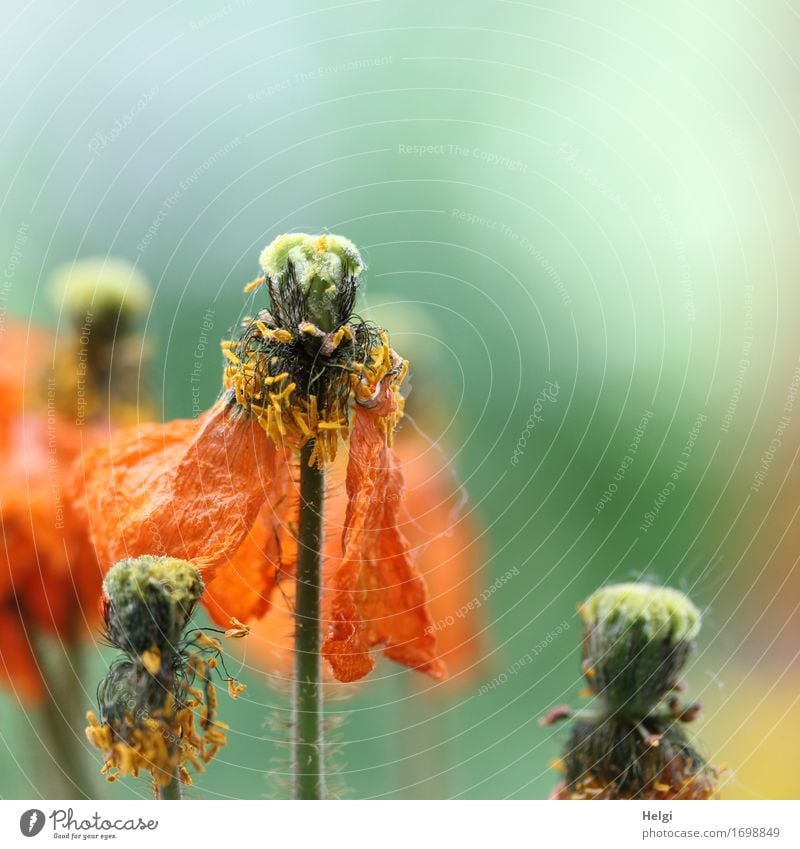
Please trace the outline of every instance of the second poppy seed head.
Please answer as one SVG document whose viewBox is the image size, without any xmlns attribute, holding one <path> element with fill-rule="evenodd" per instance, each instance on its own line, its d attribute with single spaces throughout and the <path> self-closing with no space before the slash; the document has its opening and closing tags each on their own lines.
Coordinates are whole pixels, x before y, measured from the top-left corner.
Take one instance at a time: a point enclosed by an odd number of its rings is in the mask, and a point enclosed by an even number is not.
<svg viewBox="0 0 800 849">
<path fill-rule="evenodd" d="M 120 560 L 106 575 L 103 585 L 106 601 L 106 625 L 109 638 L 114 645 L 131 654 L 140 655 L 154 648 L 164 653 L 174 650 L 204 590 L 203 581 L 196 567 L 189 562 L 167 557 L 143 556 Z"/>
</svg>

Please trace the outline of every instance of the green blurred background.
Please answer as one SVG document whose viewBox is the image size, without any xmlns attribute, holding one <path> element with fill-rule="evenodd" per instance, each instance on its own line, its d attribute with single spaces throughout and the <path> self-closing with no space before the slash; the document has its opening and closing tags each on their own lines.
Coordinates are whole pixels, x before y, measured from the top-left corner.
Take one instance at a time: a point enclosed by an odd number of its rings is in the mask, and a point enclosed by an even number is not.
<svg viewBox="0 0 800 849">
<path fill-rule="evenodd" d="M 0 307 L 22 320 L 56 323 L 46 284 L 55 266 L 86 255 L 120 255 L 137 264 L 157 288 L 145 335 L 156 353 L 154 378 L 164 417 L 192 416 L 194 355 L 209 310 L 215 323 L 202 371 L 200 404 L 210 405 L 220 386 L 216 343 L 246 310 L 241 286 L 256 275 L 259 250 L 281 231 L 326 229 L 349 236 L 368 260 L 368 298 L 413 364 L 410 409 L 448 454 L 486 533 L 487 561 L 481 585 L 516 567 L 520 573 L 493 593 L 480 612 L 486 631 L 481 666 L 441 689 L 388 662 L 331 709 L 341 717 L 341 777 L 346 797 L 546 797 L 564 731 L 538 727 L 537 718 L 556 702 L 579 702 L 579 601 L 606 581 L 650 578 L 683 589 L 705 610 L 704 626 L 687 681 L 706 709 L 696 731 L 712 762 L 729 764 L 722 791 L 726 798 L 797 798 L 800 590 L 798 528 L 800 402 L 792 403 L 800 373 L 798 270 L 798 12 L 784 2 L 634 4 L 619 2 L 321 2 L 42 2 L 8 10 L 0 27 L 0 75 L 5 116 L 0 129 L 0 262 L 5 268 Z M 276 793 L 262 771 L 275 757 L 287 700 L 246 667 L 247 697 L 223 708 L 232 725 L 230 745 L 190 792 L 191 796 L 261 798 Z M 35 717 L 0 698 L 0 796 L 48 795 Z M 98 791 L 118 797 L 148 797 L 148 782 L 126 780 Z M 566 620 L 571 625 L 514 675 L 509 670 Z M 560 387 L 531 429 L 527 424 L 547 380 Z M 87 679 L 86 708 L 108 652 L 98 647 Z M 650 414 L 632 463 L 615 479 L 641 420 Z M 784 415 L 789 417 L 761 480 L 757 477 Z M 481 695 L 480 687 L 505 673 L 506 682 Z"/>
</svg>

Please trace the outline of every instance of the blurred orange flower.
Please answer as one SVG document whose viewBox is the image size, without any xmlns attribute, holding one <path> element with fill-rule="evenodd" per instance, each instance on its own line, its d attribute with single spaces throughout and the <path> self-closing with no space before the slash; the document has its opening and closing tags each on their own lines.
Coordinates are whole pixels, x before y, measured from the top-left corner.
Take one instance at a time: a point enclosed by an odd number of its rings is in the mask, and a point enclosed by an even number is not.
<svg viewBox="0 0 800 849">
<path fill-rule="evenodd" d="M 7 365 L 0 371 L 0 390 L 8 400 L 1 423 L 0 452 L 4 472 L 0 488 L 0 526 L 3 536 L 3 549 L 0 558 L 0 615 L 6 636 L 0 649 L 0 674 L 8 680 L 9 687 L 31 703 L 44 695 L 44 682 L 35 658 L 37 634 L 55 634 L 68 641 L 76 636 L 83 617 L 93 620 L 99 614 L 100 572 L 86 535 L 74 519 L 71 502 L 65 497 L 66 478 L 73 462 L 80 451 L 84 435 L 88 442 L 97 437 L 93 429 L 82 430 L 74 421 L 64 418 L 46 395 L 44 362 L 47 353 L 53 350 L 54 338 L 41 330 L 9 326 L 0 345 L 0 360 Z M 7 367 L 8 362 L 16 363 L 16 371 Z M 24 352 L 21 366 L 19 350 Z"/>
<path fill-rule="evenodd" d="M 60 336 L 41 327 L 5 320 L 0 324 L 0 391 L 4 400 L 0 414 L 0 459 L 4 472 L 0 486 L 0 526 L 3 548 L 0 557 L 0 620 L 5 634 L 0 649 L 0 677 L 25 700 L 35 703 L 46 694 L 37 642 L 42 635 L 55 635 L 69 646 L 98 621 L 102 574 L 84 524 L 79 521 L 68 491 L 72 465 L 83 450 L 105 437 L 112 417 L 116 421 L 136 406 L 124 393 L 139 384 L 122 378 L 137 374 L 142 356 L 133 364 L 140 341 L 136 333 L 126 333 L 131 320 L 149 301 L 149 285 L 131 266 L 117 259 L 79 261 L 58 271 L 53 286 L 69 326 Z M 115 354 L 124 373 L 115 368 L 113 386 L 110 366 Z"/>
</svg>

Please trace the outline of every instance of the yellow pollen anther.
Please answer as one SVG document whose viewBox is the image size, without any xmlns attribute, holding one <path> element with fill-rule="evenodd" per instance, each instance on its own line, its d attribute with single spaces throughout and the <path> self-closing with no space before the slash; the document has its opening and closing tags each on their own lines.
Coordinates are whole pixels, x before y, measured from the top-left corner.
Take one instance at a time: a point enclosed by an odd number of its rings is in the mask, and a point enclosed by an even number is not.
<svg viewBox="0 0 800 849">
<path fill-rule="evenodd" d="M 241 622 L 235 617 L 231 617 L 230 623 L 232 627 L 225 631 L 225 638 L 242 638 L 250 634 L 250 627 L 247 625 Z"/>
<path fill-rule="evenodd" d="M 258 335 L 267 342 L 288 343 L 298 338 L 284 328 L 270 329 L 264 320 L 256 319 L 238 343 L 222 344 L 225 354 L 224 385 L 231 393 L 237 404 L 253 415 L 261 427 L 275 444 L 297 450 L 313 440 L 312 463 L 322 466 L 335 460 L 340 440 L 348 440 L 352 405 L 355 401 L 367 408 L 378 407 L 375 424 L 391 446 L 394 431 L 404 412 L 400 386 L 408 371 L 408 362 L 400 358 L 389 346 L 388 336 L 384 331 L 370 337 L 373 343 L 371 348 L 357 347 L 364 342 L 363 331 L 344 325 L 325 335 L 314 325 L 302 323 L 298 326 L 298 334 L 324 338 L 310 377 L 300 370 L 304 382 L 293 380 L 296 357 L 306 356 L 301 349 L 285 356 L 260 345 Z M 315 385 L 319 380 L 320 392 L 306 392 L 307 381 Z M 342 352 L 341 347 L 345 341 L 356 343 L 353 351 Z"/>
<path fill-rule="evenodd" d="M 158 674 L 161 669 L 162 664 L 160 651 L 155 646 L 152 649 L 144 651 L 141 655 L 141 659 L 143 664 L 149 673 L 154 676 Z"/>
<path fill-rule="evenodd" d="M 249 282 L 244 288 L 244 292 L 249 293 L 253 291 L 266 282 L 266 276 L 262 275 Z"/>
</svg>

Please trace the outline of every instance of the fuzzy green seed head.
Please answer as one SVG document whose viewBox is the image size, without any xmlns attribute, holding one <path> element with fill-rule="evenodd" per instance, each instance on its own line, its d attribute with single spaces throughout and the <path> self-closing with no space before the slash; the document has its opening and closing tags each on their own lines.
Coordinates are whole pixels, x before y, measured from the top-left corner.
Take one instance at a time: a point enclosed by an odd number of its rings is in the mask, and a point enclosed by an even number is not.
<svg viewBox="0 0 800 849">
<path fill-rule="evenodd" d="M 261 252 L 260 263 L 267 278 L 284 281 L 291 266 L 295 280 L 306 300 L 306 319 L 326 333 L 348 319 L 349 315 L 342 315 L 342 300 L 350 301 L 345 290 L 353 290 L 364 267 L 360 253 L 351 241 L 343 237 L 329 234 L 315 235 L 295 233 L 279 236 Z"/>
<path fill-rule="evenodd" d="M 684 594 L 672 589 L 644 584 L 620 584 L 602 588 L 592 595 L 580 609 L 585 623 L 584 643 L 584 671 L 591 688 L 605 706 L 607 712 L 635 718 L 646 715 L 674 688 L 700 629 L 701 613 Z"/>
<path fill-rule="evenodd" d="M 204 585 L 199 572 L 193 564 L 178 559 L 166 557 L 143 556 L 121 560 L 106 575 L 103 585 L 106 598 L 106 624 L 111 641 L 124 651 L 137 656 L 153 649 L 171 651 L 178 642 L 204 590 Z"/>
<path fill-rule="evenodd" d="M 701 613 L 683 593 L 667 587 L 658 587 L 648 584 L 627 583 L 607 586 L 595 592 L 582 606 L 582 615 L 587 625 L 599 625 L 613 629 L 626 624 L 641 623 L 644 636 L 650 639 L 668 637 L 674 641 L 694 640 L 700 629 Z"/>
<path fill-rule="evenodd" d="M 147 312 L 152 299 L 151 287 L 145 276 L 132 265 L 123 259 L 111 257 L 98 257 L 84 259 L 61 267 L 55 272 L 52 282 L 53 297 L 57 306 L 64 309 L 76 322 L 83 323 L 88 313 L 100 319 L 118 320 L 122 326 Z"/>
</svg>

